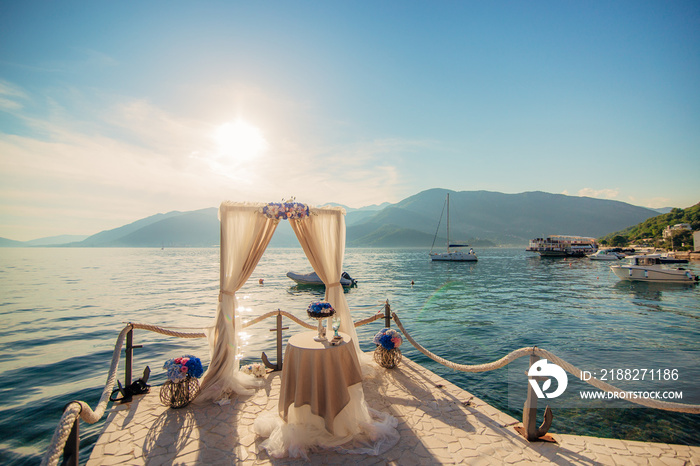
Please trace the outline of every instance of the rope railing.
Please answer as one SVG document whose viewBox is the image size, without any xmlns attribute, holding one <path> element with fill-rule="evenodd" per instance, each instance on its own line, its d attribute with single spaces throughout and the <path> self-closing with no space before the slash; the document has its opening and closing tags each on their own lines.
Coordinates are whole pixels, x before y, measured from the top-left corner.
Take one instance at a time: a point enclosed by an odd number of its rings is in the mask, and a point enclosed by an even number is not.
<svg viewBox="0 0 700 466">
<path fill-rule="evenodd" d="M 270 317 L 280 315 L 285 316 L 299 325 L 308 329 L 314 330 L 318 327 L 306 322 L 286 311 L 278 310 L 276 311 L 272 311 L 262 315 L 242 324 L 242 328 L 246 328 L 262 321 Z M 370 323 L 384 317 L 384 313 L 379 313 L 362 320 L 355 322 L 354 325 L 356 328 Z"/>
<path fill-rule="evenodd" d="M 112 389 L 116 381 L 116 373 L 123 343 L 126 335 L 132 329 L 132 325 L 126 325 L 117 338 L 106 383 L 99 402 L 94 411 L 88 404 L 82 401 L 73 401 L 66 406 L 62 416 L 55 431 L 48 449 L 41 463 L 42 466 L 55 466 L 64 450 L 65 445 L 71 430 L 78 420 L 78 416 L 86 422 L 93 424 L 100 420 L 106 409 Z"/>
<path fill-rule="evenodd" d="M 119 361 L 124 340 L 127 334 L 135 328 L 178 338 L 206 338 L 207 334 L 200 332 L 186 332 L 176 331 L 155 325 L 129 322 L 122 330 L 117 338 L 106 383 L 99 402 L 94 410 L 84 401 L 72 401 L 65 407 L 48 448 L 41 462 L 41 466 L 56 466 L 63 452 L 72 429 L 76 429 L 76 424 L 79 418 L 90 424 L 98 422 L 104 414 L 113 388 L 115 386 Z M 256 324 L 272 316 L 283 315 L 303 327 L 313 330 L 317 327 L 312 325 L 285 311 L 278 310 L 266 313 L 242 324 L 242 328 L 246 328 Z M 368 324 L 384 316 L 381 312 L 368 318 L 355 322 L 355 327 Z"/>
<path fill-rule="evenodd" d="M 537 347 L 525 347 L 515 350 L 498 360 L 490 363 L 475 365 L 458 364 L 436 355 L 417 343 L 404 327 L 396 313 L 392 313 L 393 319 L 406 338 L 416 349 L 429 358 L 440 364 L 457 371 L 477 373 L 498 369 L 524 356 L 536 355 L 556 364 L 569 373 L 582 380 L 582 371 L 578 368 L 548 351 Z M 624 398 L 628 401 L 651 408 L 684 413 L 700 414 L 700 405 L 695 405 L 640 398 Z M 625 390 L 620 389 L 600 380 L 592 378 L 584 381 L 597 388 L 606 392 L 625 394 Z"/>
<path fill-rule="evenodd" d="M 84 401 L 73 401 L 66 406 L 42 462 L 42 466 L 56 466 L 64 449 L 72 428 L 76 428 L 79 419 L 92 424 L 98 422 L 103 416 L 107 406 L 111 392 L 116 382 L 116 374 L 125 336 L 135 328 L 180 338 L 206 338 L 206 333 L 176 331 L 155 325 L 134 323 L 129 322 L 121 331 L 116 342 L 106 383 L 99 402 L 94 411 Z M 417 343 L 405 327 L 395 312 L 390 312 L 388 301 L 385 306 L 385 311 L 353 323 L 356 328 L 373 322 L 381 318 L 387 319 L 384 325 L 388 325 L 391 317 L 409 342 L 422 354 L 440 364 L 457 371 L 477 373 L 498 369 L 524 356 L 536 356 L 545 358 L 580 379 L 582 374 L 581 370 L 546 350 L 535 347 L 526 347 L 515 350 L 494 362 L 472 365 L 458 364 L 436 355 Z M 670 411 L 699 414 L 700 406 L 647 399 L 636 399 L 624 398 L 628 401 L 652 408 Z M 301 326 L 312 330 L 317 327 L 307 323 L 286 311 L 276 310 L 262 315 L 242 324 L 244 329 L 273 316 L 284 316 Z M 596 388 L 608 392 L 621 394 L 625 391 L 597 379 L 584 380 Z M 282 328 L 278 325 L 277 331 L 281 332 Z M 127 371 L 130 375 L 130 366 Z"/>
<path fill-rule="evenodd" d="M 206 333 L 196 333 L 178 332 L 170 330 L 164 327 L 160 327 L 155 325 L 148 324 L 130 323 L 131 327 L 135 329 L 139 329 L 146 330 L 165 335 L 170 336 L 181 338 L 206 338 Z"/>
</svg>

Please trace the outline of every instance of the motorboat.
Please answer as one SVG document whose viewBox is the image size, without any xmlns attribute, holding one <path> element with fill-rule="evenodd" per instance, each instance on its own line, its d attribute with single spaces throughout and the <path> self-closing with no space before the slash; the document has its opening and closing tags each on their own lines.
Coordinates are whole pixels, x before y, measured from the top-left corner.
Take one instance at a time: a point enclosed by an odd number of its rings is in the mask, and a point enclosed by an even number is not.
<svg viewBox="0 0 700 466">
<path fill-rule="evenodd" d="M 286 274 L 288 278 L 289 278 L 302 285 L 316 285 L 320 286 L 324 285 L 323 281 L 319 277 L 316 272 L 312 272 L 304 274 L 301 274 L 291 271 Z M 350 276 L 347 272 L 342 272 L 340 280 L 340 284 L 344 287 L 351 287 L 357 285 L 357 281 Z"/>
<path fill-rule="evenodd" d="M 682 283 L 697 283 L 699 278 L 688 270 L 681 268 L 667 268 L 662 265 L 660 254 L 650 254 L 648 255 L 638 255 L 626 257 L 626 264 L 609 266 L 610 268 L 617 277 L 622 280 L 659 282 Z"/>
<path fill-rule="evenodd" d="M 615 261 L 619 260 L 624 258 L 625 256 L 619 253 L 612 251 L 608 249 L 600 249 L 593 254 L 585 256 L 592 260 Z"/>
<path fill-rule="evenodd" d="M 446 197 L 445 205 L 443 207 L 443 213 L 446 205 L 447 213 L 447 247 L 446 252 L 433 252 L 433 248 L 440 228 L 440 221 L 438 222 L 438 226 L 429 255 L 432 261 L 448 261 L 471 262 L 479 261 L 472 248 L 470 248 L 468 252 L 466 252 L 460 248 L 468 247 L 468 244 L 454 244 L 450 243 L 450 211 L 449 192 Z"/>
</svg>

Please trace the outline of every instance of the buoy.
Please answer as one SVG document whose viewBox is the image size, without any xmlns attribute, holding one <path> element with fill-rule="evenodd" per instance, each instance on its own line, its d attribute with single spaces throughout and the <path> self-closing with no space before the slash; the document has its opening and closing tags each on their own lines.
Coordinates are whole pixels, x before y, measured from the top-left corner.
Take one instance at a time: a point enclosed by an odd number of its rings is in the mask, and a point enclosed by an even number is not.
<svg viewBox="0 0 700 466">
<path fill-rule="evenodd" d="M 411 281 L 411 286 L 415 285 L 414 284 L 414 282 L 412 279 Z"/>
</svg>

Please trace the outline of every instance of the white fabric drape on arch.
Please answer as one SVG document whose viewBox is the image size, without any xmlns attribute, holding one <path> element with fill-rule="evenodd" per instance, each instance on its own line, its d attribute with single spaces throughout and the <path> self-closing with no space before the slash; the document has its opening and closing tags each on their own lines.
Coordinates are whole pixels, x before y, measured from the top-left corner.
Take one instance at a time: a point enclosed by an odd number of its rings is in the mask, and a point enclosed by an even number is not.
<svg viewBox="0 0 700 466">
<path fill-rule="evenodd" d="M 332 305 L 340 319 L 340 331 L 350 335 L 361 362 L 363 353 L 360 349 L 354 324 L 349 309 L 343 288 L 340 284 L 345 248 L 346 233 L 345 222 L 345 210 L 339 207 L 310 208 L 310 217 L 290 220 L 293 230 L 314 270 L 326 286 L 325 299 Z"/>
<path fill-rule="evenodd" d="M 221 224 L 220 265 L 220 292 L 215 325 L 208 330 L 211 358 L 209 367 L 203 378 L 197 401 L 218 400 L 235 393 L 248 395 L 258 382 L 254 378 L 240 372 L 238 353 L 239 349 L 238 332 L 242 325 L 237 310 L 235 293 L 243 286 L 254 270 L 268 245 L 280 220 L 268 217 L 261 211 L 266 204 L 255 204 L 223 202 L 218 210 Z M 326 299 L 334 307 L 341 321 L 340 330 L 351 336 L 360 361 L 364 363 L 367 359 L 360 349 L 355 328 L 340 281 L 345 248 L 345 210 L 338 207 L 310 208 L 310 216 L 300 219 L 291 219 L 292 227 L 311 265 L 326 286 Z"/>
<path fill-rule="evenodd" d="M 211 362 L 203 378 L 197 401 L 214 401 L 224 398 L 233 393 L 249 394 L 258 382 L 253 378 L 240 372 L 238 353 L 239 349 L 238 332 L 241 328 L 241 321 L 238 313 L 235 293 L 239 290 L 251 275 L 269 243 L 280 220 L 269 218 L 261 213 L 262 205 L 223 202 L 219 209 L 219 217 L 221 224 L 220 255 L 220 290 L 215 327 L 209 331 Z"/>
</svg>

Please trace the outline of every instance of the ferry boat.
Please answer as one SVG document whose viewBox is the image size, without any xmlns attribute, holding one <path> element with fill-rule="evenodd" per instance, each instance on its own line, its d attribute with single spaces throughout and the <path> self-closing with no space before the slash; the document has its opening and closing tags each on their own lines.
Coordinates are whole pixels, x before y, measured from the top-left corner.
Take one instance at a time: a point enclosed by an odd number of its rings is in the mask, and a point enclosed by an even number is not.
<svg viewBox="0 0 700 466">
<path fill-rule="evenodd" d="M 545 238 L 538 238 L 531 240 L 525 251 L 538 252 L 542 257 L 583 257 L 597 252 L 598 246 L 594 238 L 578 236 L 552 235 Z"/>
</svg>

